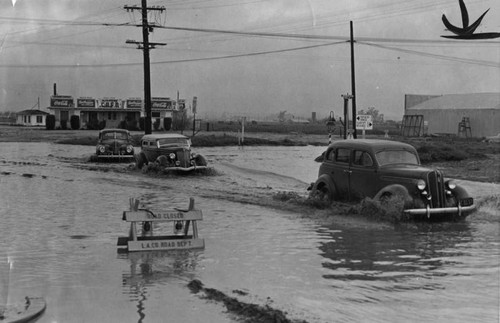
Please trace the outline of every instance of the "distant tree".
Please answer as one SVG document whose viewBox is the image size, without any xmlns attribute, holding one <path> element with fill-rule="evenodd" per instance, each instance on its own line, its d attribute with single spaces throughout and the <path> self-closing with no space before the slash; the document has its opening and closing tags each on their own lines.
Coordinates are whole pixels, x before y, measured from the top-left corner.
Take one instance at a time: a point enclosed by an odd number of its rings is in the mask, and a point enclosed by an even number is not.
<svg viewBox="0 0 500 323">
<path fill-rule="evenodd" d="M 63 120 L 65 119 L 61 120 L 60 121 L 60 128 L 63 130 L 67 130 L 67 120 Z"/>
<path fill-rule="evenodd" d="M 139 122 L 139 127 L 141 131 L 144 131 L 145 129 L 145 119 L 144 117 L 140 117 Z"/>
<path fill-rule="evenodd" d="M 154 130 L 158 131 L 160 128 L 160 119 L 155 119 L 155 122 L 154 120 L 153 126 Z"/>
<path fill-rule="evenodd" d="M 172 126 L 172 118 L 168 117 L 165 117 L 163 123 L 164 121 L 164 127 L 165 131 L 170 131 Z"/>
<path fill-rule="evenodd" d="M 72 115 L 70 118 L 70 125 L 72 130 L 78 130 L 80 127 L 80 117 L 77 115 Z"/>
<path fill-rule="evenodd" d="M 54 130 L 55 128 L 55 126 L 56 120 L 54 115 L 47 115 L 46 120 L 46 130 Z"/>
<path fill-rule="evenodd" d="M 371 115 L 372 117 L 372 121 L 375 123 L 383 123 L 384 121 L 384 114 L 380 114 L 379 112 L 380 111 L 374 108 L 376 107 L 370 107 L 366 110 L 368 111 L 360 110 L 357 113 L 357 115 Z"/>
<path fill-rule="evenodd" d="M 287 111 L 285 110 L 281 111 L 280 111 L 278 115 L 278 118 L 279 122 L 284 122 L 285 120 L 285 115 Z"/>
<path fill-rule="evenodd" d="M 181 109 L 178 111 L 174 112 L 172 123 L 172 126 L 174 130 L 180 130 L 181 132 L 188 128 L 189 124 L 189 118 L 187 117 L 187 113 L 186 109 Z"/>
</svg>

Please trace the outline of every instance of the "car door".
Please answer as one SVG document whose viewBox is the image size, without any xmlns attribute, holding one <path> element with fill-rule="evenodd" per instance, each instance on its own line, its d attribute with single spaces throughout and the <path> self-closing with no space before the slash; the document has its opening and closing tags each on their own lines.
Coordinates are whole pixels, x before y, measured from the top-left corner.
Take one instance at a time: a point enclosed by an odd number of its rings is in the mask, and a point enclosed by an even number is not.
<svg viewBox="0 0 500 323">
<path fill-rule="evenodd" d="M 373 156 L 368 151 L 361 149 L 355 149 L 352 154 L 352 163 L 351 163 L 349 176 L 351 197 L 358 200 L 368 196 L 369 197 L 373 197 L 377 192 L 378 175 L 376 165 Z"/>
<path fill-rule="evenodd" d="M 349 199 L 349 182 L 351 153 L 351 149 L 342 147 L 336 149 L 334 159 L 334 166 L 332 170 L 331 175 L 335 183 L 337 191 L 340 197 Z"/>
</svg>

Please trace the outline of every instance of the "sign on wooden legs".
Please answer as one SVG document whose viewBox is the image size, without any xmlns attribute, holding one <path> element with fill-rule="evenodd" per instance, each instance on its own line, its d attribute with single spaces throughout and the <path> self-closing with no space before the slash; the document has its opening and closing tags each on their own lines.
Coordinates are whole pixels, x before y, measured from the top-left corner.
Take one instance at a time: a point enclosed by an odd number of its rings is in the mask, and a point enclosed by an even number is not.
<svg viewBox="0 0 500 323">
<path fill-rule="evenodd" d="M 197 221 L 202 220 L 202 211 L 194 209 L 194 198 L 190 198 L 189 208 L 185 210 L 175 208 L 170 210 L 152 210 L 139 208 L 140 201 L 136 199 L 130 198 L 130 209 L 123 212 L 122 220 L 130 222 L 130 232 L 128 237 L 119 237 L 117 242 L 118 246 L 126 246 L 128 251 L 176 250 L 181 249 L 187 249 L 204 248 L 204 239 L 198 237 Z M 172 222 L 174 235 L 158 235 L 154 226 L 156 222 Z M 139 234 L 138 229 L 138 225 L 143 227 Z"/>
</svg>

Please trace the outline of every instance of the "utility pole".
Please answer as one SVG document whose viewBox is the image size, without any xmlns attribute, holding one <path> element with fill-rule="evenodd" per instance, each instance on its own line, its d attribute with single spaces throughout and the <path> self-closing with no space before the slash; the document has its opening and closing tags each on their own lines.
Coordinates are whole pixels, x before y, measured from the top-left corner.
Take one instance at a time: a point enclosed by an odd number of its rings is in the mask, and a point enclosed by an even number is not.
<svg viewBox="0 0 500 323">
<path fill-rule="evenodd" d="M 341 96 L 344 100 L 344 131 L 343 138 L 346 139 L 347 139 L 348 118 L 348 103 L 349 99 L 353 99 L 353 95 L 345 94 L 347 95 L 341 95 Z M 355 123 L 354 121 L 353 123 Z"/>
<path fill-rule="evenodd" d="M 352 120 L 353 134 L 353 138 L 356 139 L 357 138 L 356 123 L 356 101 L 355 80 L 355 75 L 354 54 L 354 44 L 353 27 L 353 23 L 354 22 L 350 21 L 350 36 L 351 58 L 351 80 L 352 102 Z"/>
<path fill-rule="evenodd" d="M 145 134 L 152 134 L 152 124 L 151 101 L 150 67 L 150 58 L 149 51 L 157 46 L 166 45 L 166 43 L 153 43 L 149 42 L 149 33 L 153 31 L 154 24 L 149 24 L 148 19 L 148 11 L 156 11 L 163 12 L 166 7 L 147 7 L 147 0 L 141 0 L 141 7 L 135 6 L 124 6 L 124 9 L 128 11 L 140 10 L 142 17 L 142 23 L 141 25 L 142 29 L 143 41 L 141 42 L 131 40 L 127 40 L 126 43 L 138 44 L 138 49 L 143 49 L 144 78 L 144 99 L 145 115 L 146 113 L 144 124 L 145 130 Z"/>
</svg>

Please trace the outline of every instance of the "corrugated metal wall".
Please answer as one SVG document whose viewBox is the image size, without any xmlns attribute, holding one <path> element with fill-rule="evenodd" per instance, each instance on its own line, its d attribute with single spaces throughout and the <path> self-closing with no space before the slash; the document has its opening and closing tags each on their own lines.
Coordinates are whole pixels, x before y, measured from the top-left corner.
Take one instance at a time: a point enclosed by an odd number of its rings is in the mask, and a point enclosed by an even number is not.
<svg viewBox="0 0 500 323">
<path fill-rule="evenodd" d="M 424 122 L 428 123 L 427 134 L 439 133 L 458 134 L 458 125 L 462 120 L 463 117 L 469 117 L 472 137 L 483 137 L 492 136 L 500 133 L 500 111 L 497 109 L 450 109 L 443 110 L 437 109 L 430 110 L 424 109 L 417 109 L 413 110 L 410 108 L 405 111 L 407 115 L 424 115 Z"/>
</svg>

